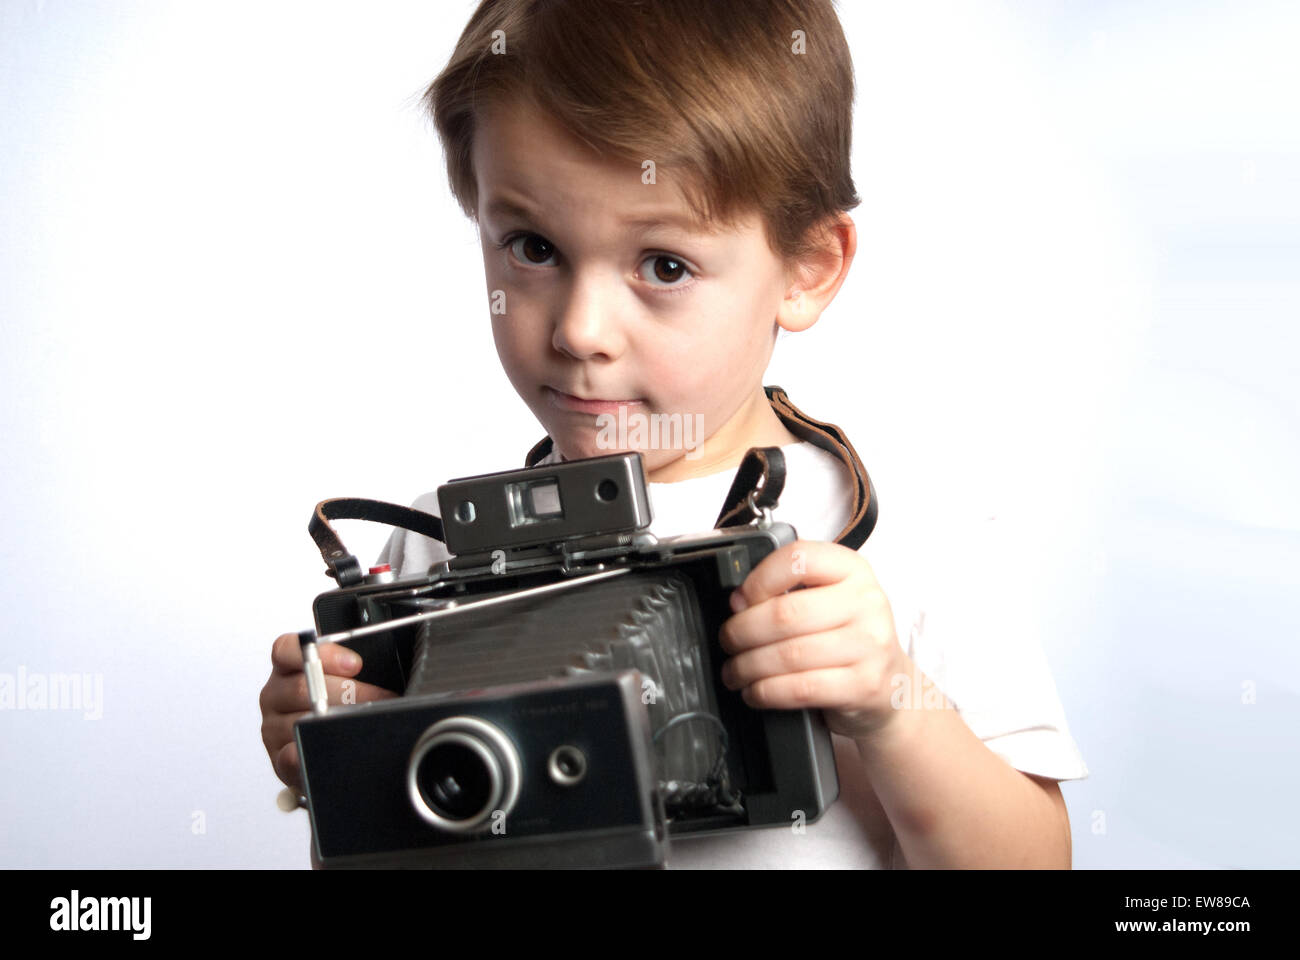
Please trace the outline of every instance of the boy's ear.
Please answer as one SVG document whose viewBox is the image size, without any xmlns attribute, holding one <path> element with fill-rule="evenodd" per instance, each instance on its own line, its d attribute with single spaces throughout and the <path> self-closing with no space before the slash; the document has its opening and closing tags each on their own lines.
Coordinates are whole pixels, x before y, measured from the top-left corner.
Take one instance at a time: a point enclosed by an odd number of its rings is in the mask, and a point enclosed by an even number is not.
<svg viewBox="0 0 1300 960">
<path fill-rule="evenodd" d="M 812 326 L 835 296 L 846 277 L 856 251 L 856 227 L 848 213 L 841 213 L 819 229 L 817 244 L 813 251 L 788 268 L 786 294 L 778 311 L 777 322 L 782 329 L 798 333 Z"/>
</svg>

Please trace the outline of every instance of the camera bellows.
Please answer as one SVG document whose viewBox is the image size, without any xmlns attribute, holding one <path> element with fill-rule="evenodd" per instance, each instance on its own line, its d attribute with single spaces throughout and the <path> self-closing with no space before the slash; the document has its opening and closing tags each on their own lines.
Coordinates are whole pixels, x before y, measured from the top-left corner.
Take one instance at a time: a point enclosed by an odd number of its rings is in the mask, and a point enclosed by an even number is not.
<svg viewBox="0 0 1300 960">
<path fill-rule="evenodd" d="M 645 677 L 640 701 L 646 705 L 655 737 L 655 763 L 668 808 L 712 806 L 725 794 L 725 738 L 713 697 L 700 604 L 690 580 L 676 572 L 645 571 L 553 595 L 533 596 L 424 625 L 418 634 L 406 696 L 444 697 L 463 691 L 555 677 L 590 675 L 635 668 Z"/>
</svg>

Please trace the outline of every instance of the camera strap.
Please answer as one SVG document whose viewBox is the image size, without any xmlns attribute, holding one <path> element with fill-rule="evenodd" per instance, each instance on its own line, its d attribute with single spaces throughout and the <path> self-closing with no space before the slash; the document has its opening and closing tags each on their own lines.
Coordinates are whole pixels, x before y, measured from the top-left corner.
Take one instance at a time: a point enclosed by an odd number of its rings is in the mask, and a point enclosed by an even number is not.
<svg viewBox="0 0 1300 960">
<path fill-rule="evenodd" d="M 851 519 L 833 541 L 856 550 L 867 540 L 875 525 L 878 513 L 877 497 L 869 474 L 847 437 L 838 426 L 813 419 L 794 406 L 780 386 L 764 386 L 764 392 L 777 416 L 792 434 L 832 454 L 846 467 L 854 483 Z M 756 447 L 749 450 L 742 461 L 714 527 L 725 527 L 748 524 L 760 519 L 764 510 L 775 506 L 786 481 L 784 455 L 779 447 Z M 532 467 L 551 452 L 554 442 L 548 435 L 531 449 L 526 458 L 525 467 Z"/>
<path fill-rule="evenodd" d="M 309 523 L 309 533 L 319 549 L 327 565 L 326 574 L 334 578 L 341 587 L 360 583 L 364 576 L 359 561 L 347 551 L 329 521 L 342 519 L 356 519 L 372 521 L 413 531 L 442 542 L 444 535 L 441 519 L 434 515 L 415 509 L 384 502 L 360 498 L 337 498 L 319 502 Z"/>
</svg>

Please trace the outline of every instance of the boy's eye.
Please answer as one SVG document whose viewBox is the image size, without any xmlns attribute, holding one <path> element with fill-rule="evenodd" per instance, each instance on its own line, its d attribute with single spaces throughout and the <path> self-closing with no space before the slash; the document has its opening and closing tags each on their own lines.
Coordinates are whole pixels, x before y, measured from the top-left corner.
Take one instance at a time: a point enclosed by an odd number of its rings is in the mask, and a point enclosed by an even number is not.
<svg viewBox="0 0 1300 960">
<path fill-rule="evenodd" d="M 682 286 L 679 282 L 684 275 L 689 276 L 690 272 L 683 262 L 672 256 L 660 254 L 656 254 L 646 258 L 642 265 L 650 264 L 649 270 L 642 270 L 642 276 L 650 281 L 652 286 Z"/>
<path fill-rule="evenodd" d="M 542 265 L 554 255 L 555 247 L 542 237 L 535 234 L 523 234 L 507 240 L 505 244 L 510 246 L 514 255 L 522 262 L 537 265 Z"/>
</svg>

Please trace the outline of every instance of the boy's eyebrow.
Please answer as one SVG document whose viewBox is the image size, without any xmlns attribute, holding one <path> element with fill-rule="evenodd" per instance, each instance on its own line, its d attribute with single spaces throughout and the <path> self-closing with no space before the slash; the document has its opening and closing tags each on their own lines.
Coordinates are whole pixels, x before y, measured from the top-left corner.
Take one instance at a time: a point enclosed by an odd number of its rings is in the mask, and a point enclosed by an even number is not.
<svg viewBox="0 0 1300 960">
<path fill-rule="evenodd" d="M 688 214 L 667 212 L 662 214 L 638 216 L 623 219 L 620 223 L 626 229 L 645 230 L 657 227 L 673 227 L 688 233 L 703 232 L 697 220 Z M 498 197 L 487 204 L 485 215 L 490 218 L 502 217 L 504 218 L 517 217 L 536 223 L 539 219 L 533 211 L 524 205 L 503 197 Z"/>
</svg>

